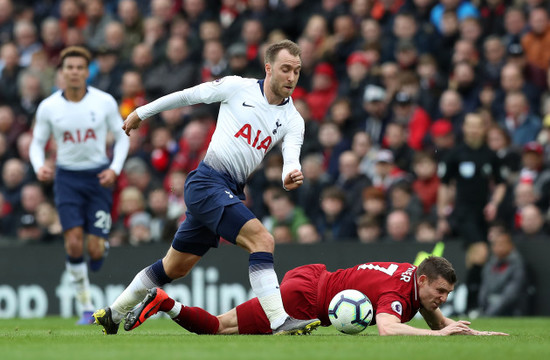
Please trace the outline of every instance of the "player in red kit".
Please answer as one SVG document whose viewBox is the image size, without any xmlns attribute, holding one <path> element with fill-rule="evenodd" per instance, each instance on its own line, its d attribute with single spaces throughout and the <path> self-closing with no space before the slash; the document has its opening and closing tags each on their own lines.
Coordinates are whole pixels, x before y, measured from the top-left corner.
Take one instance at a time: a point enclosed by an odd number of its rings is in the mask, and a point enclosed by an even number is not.
<svg viewBox="0 0 550 360">
<path fill-rule="evenodd" d="M 451 335 L 455 334 L 476 335 L 508 335 L 500 332 L 480 331 L 470 328 L 470 322 L 461 320 L 455 321 L 444 316 L 439 308 L 446 301 L 456 282 L 456 276 L 453 267 L 446 259 L 439 257 L 429 257 L 417 267 L 408 263 L 376 262 L 362 264 L 346 269 L 329 272 L 323 264 L 306 265 L 293 269 L 286 274 L 281 284 L 281 292 L 284 305 L 290 315 L 298 319 L 319 318 L 322 326 L 331 326 L 328 316 L 329 303 L 336 294 L 345 289 L 355 289 L 365 294 L 370 300 L 376 315 L 371 325 L 377 324 L 379 335 Z M 174 321 L 187 330 L 200 334 L 272 334 L 269 322 L 259 303 L 258 298 L 254 298 L 219 316 L 212 315 L 200 308 L 184 306 L 171 298 L 160 288 L 151 289 L 143 302 L 126 315 L 126 324 L 133 324 L 132 330 L 142 324 L 146 319 L 160 311 L 166 312 Z M 431 329 L 420 329 L 404 324 L 413 318 L 419 311 Z"/>
</svg>

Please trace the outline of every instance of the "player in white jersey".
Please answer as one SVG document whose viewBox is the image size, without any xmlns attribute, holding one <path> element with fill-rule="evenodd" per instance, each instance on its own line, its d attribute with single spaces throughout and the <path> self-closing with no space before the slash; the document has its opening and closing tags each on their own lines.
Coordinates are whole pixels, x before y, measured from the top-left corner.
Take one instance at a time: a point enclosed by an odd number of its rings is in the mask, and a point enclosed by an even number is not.
<svg viewBox="0 0 550 360">
<path fill-rule="evenodd" d="M 228 77 L 170 94 L 138 109 L 127 117 L 124 123 L 126 133 L 138 128 L 142 120 L 162 111 L 178 107 L 201 103 L 221 102 L 217 125 L 204 160 L 187 178 L 184 196 L 188 208 L 186 218 L 175 234 L 171 247 L 165 257 L 138 273 L 130 284 L 110 307 L 96 311 L 94 316 L 107 334 L 116 334 L 123 318 L 133 307 L 144 299 L 149 289 L 163 285 L 186 275 L 211 247 L 218 247 L 219 236 L 249 251 L 249 274 L 251 285 L 266 315 L 275 334 L 306 333 L 321 324 L 318 319 L 298 320 L 289 316 L 283 307 L 278 279 L 273 267 L 274 238 L 242 202 L 245 181 L 271 148 L 279 141 L 283 141 L 282 150 L 284 161 L 282 177 L 284 189 L 291 190 L 298 188 L 304 182 L 299 161 L 300 150 L 303 140 L 304 122 L 294 106 L 290 97 L 297 83 L 301 68 L 300 49 L 295 43 L 286 40 L 270 46 L 266 51 L 265 64 L 266 78 L 262 80 Z M 136 323 L 136 319 L 126 318 L 125 329 L 130 330 Z"/>
<path fill-rule="evenodd" d="M 88 267 L 84 259 L 84 244 L 88 252 L 90 270 L 97 271 L 101 266 L 108 247 L 107 237 L 111 228 L 112 187 L 122 168 L 129 149 L 129 141 L 121 127 L 123 121 L 118 111 L 117 103 L 111 95 L 86 85 L 91 54 L 84 48 L 75 46 L 64 49 L 61 54 L 61 71 L 65 84 L 65 88 L 56 92 L 44 100 L 38 107 L 30 151 L 31 162 L 39 181 L 54 181 L 55 202 L 62 224 L 67 255 L 66 268 L 72 276 L 76 289 L 76 296 L 83 313 L 78 324 L 91 324 L 94 320 L 92 316 L 94 308 L 91 302 Z M 45 159 L 45 147 L 52 134 L 57 146 L 56 169 Z M 111 163 L 106 153 L 107 134 L 110 130 L 114 134 L 116 141 L 113 159 Z"/>
</svg>

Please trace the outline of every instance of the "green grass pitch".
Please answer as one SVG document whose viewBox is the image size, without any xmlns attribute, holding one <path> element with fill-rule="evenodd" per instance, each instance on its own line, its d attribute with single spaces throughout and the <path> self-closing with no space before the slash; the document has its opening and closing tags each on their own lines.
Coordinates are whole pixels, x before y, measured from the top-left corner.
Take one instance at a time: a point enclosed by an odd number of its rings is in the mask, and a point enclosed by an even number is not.
<svg viewBox="0 0 550 360">
<path fill-rule="evenodd" d="M 51 317 L 43 319 L 0 319 L 0 360 L 39 359 L 53 359 L 101 360 L 114 359 L 160 359 L 220 360 L 225 359 L 251 360 L 272 359 L 362 359 L 397 359 L 401 360 L 422 359 L 452 360 L 457 359 L 478 359 L 491 360 L 514 359 L 550 359 L 550 318 L 516 318 L 476 319 L 471 326 L 481 330 L 494 330 L 510 333 L 509 337 L 481 337 L 463 336 L 441 337 L 378 337 L 375 327 L 370 327 L 363 333 L 353 336 L 341 334 L 332 328 L 321 328 L 309 336 L 200 336 L 188 333 L 167 318 L 150 320 L 141 327 L 131 332 L 126 332 L 121 328 L 117 336 L 106 336 L 102 334 L 99 326 L 74 326 L 76 319 L 65 319 Z M 424 322 L 414 320 L 411 325 L 425 327 Z"/>
</svg>

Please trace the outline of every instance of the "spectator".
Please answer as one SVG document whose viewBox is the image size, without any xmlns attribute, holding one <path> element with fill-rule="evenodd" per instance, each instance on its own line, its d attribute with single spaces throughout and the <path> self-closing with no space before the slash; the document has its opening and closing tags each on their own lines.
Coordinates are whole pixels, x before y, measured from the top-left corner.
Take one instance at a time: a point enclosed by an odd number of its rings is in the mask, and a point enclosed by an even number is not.
<svg viewBox="0 0 550 360">
<path fill-rule="evenodd" d="M 407 214 L 412 227 L 414 228 L 421 218 L 423 214 L 422 204 L 418 198 L 413 192 L 412 186 L 406 181 L 399 181 L 389 189 L 389 207 L 390 211 L 401 210 L 405 211 Z"/>
<path fill-rule="evenodd" d="M 86 17 L 87 20 L 83 32 L 84 37 L 87 44 L 92 51 L 99 49 L 105 42 L 105 32 L 108 23 L 112 21 L 112 17 L 110 13 L 105 10 L 103 1 L 99 0 L 89 0 L 84 5 Z"/>
<path fill-rule="evenodd" d="M 548 234 L 545 228 L 544 218 L 539 208 L 533 204 L 528 204 L 523 207 L 520 214 L 521 218 L 520 229 L 514 236 L 514 240 L 518 243 L 535 240 L 548 241 Z"/>
<path fill-rule="evenodd" d="M 152 242 L 151 229 L 150 230 L 151 220 L 151 216 L 146 212 L 137 212 L 132 214 L 129 218 L 129 231 L 128 243 L 133 246 L 138 246 Z"/>
<path fill-rule="evenodd" d="M 341 153 L 349 149 L 350 145 L 348 141 L 344 139 L 338 126 L 332 122 L 326 122 L 321 125 L 319 131 L 319 141 L 323 150 L 323 167 L 333 182 L 338 176 L 338 160 Z"/>
<path fill-rule="evenodd" d="M 212 81 L 216 79 L 220 78 L 227 74 L 227 69 L 228 65 L 225 56 L 224 49 L 222 43 L 218 40 L 208 40 L 204 45 L 203 52 L 203 56 L 204 60 L 202 65 L 201 74 L 201 82 Z"/>
<path fill-rule="evenodd" d="M 437 243 L 437 232 L 435 227 L 431 222 L 427 220 L 423 220 L 417 224 L 416 229 L 414 236 L 416 241 L 419 243 Z"/>
<path fill-rule="evenodd" d="M 521 182 L 530 182 L 534 184 L 535 192 L 539 197 L 537 204 L 542 209 L 546 211 L 549 205 L 550 191 L 550 169 L 545 166 L 543 157 L 544 155 L 542 146 L 538 143 L 533 141 L 528 143 L 523 146 L 522 159 L 522 166 L 520 171 L 519 180 Z"/>
<path fill-rule="evenodd" d="M 523 76 L 527 82 L 535 85 L 538 90 L 543 91 L 547 88 L 547 76 L 546 78 L 547 69 L 542 69 L 528 62 L 524 51 L 521 45 L 517 43 L 513 43 L 508 46 L 507 52 L 506 63 L 515 65 L 520 69 Z M 538 110 L 534 111 L 538 113 Z"/>
<path fill-rule="evenodd" d="M 385 126 L 389 122 L 390 116 L 390 112 L 388 108 L 385 89 L 376 85 L 369 85 L 364 89 L 363 100 L 363 106 L 368 116 L 359 124 L 359 129 L 368 132 L 374 143 L 379 144 L 381 143 L 385 130 Z"/>
<path fill-rule="evenodd" d="M 376 156 L 375 172 L 372 181 L 373 185 L 385 191 L 391 187 L 403 174 L 401 170 L 395 166 L 393 154 L 390 150 L 382 149 L 384 150 L 379 150 Z"/>
<path fill-rule="evenodd" d="M 520 147 L 531 141 L 535 140 L 541 128 L 541 119 L 531 111 L 526 97 L 523 93 L 519 92 L 508 92 L 505 98 L 505 106 L 506 116 L 499 120 L 500 124 L 507 129 L 511 137 L 513 144 Z"/>
<path fill-rule="evenodd" d="M 423 145 L 423 141 L 430 127 L 431 119 L 428 113 L 418 105 L 414 103 L 414 99 L 408 92 L 400 91 L 394 96 L 393 113 L 394 114 L 393 121 L 407 128 L 407 143 L 408 147 L 416 151 L 422 150 Z"/>
<path fill-rule="evenodd" d="M 451 122 L 451 124 L 456 136 L 460 138 L 462 137 L 461 129 L 464 118 L 463 104 L 462 99 L 460 95 L 456 90 L 449 89 L 444 91 L 441 95 L 439 102 L 439 116 Z"/>
<path fill-rule="evenodd" d="M 394 122 L 390 122 L 385 129 L 385 141 L 389 150 L 392 152 L 394 159 L 394 164 L 400 169 L 405 172 L 410 172 L 411 168 L 414 151 L 407 144 L 408 133 L 404 125 Z"/>
<path fill-rule="evenodd" d="M 367 188 L 363 190 L 362 197 L 362 205 L 364 213 L 368 216 L 376 220 L 380 224 L 385 223 L 386 212 L 388 207 L 386 196 L 383 190 L 377 187 L 372 186 Z"/>
<path fill-rule="evenodd" d="M 32 22 L 24 20 L 20 20 L 15 23 L 14 31 L 15 43 L 17 47 L 19 54 L 19 65 L 25 68 L 29 66 L 31 62 L 32 55 L 36 52 L 42 50 L 42 45 L 39 40 L 36 27 Z"/>
<path fill-rule="evenodd" d="M 167 215 L 169 219 L 181 221 L 187 209 L 184 199 L 184 185 L 187 177 L 187 173 L 180 171 L 174 171 L 169 174 L 168 179 L 169 189 L 168 206 L 168 211 Z"/>
<path fill-rule="evenodd" d="M 372 139 L 368 133 L 364 131 L 357 131 L 353 137 L 351 150 L 358 156 L 360 160 L 359 167 L 359 172 L 365 175 L 370 179 L 374 176 L 375 172 L 374 167 L 375 169 L 376 155 L 378 150 L 378 146 L 372 143 Z"/>
<path fill-rule="evenodd" d="M 335 187 L 329 187 L 322 191 L 320 202 L 321 201 L 322 216 L 317 219 L 316 225 L 323 242 L 355 241 L 357 238 L 356 228 L 353 217 L 349 216 L 346 207 L 346 198 L 344 193 L 339 189 Z"/>
<path fill-rule="evenodd" d="M 500 74 L 506 60 L 506 48 L 502 39 L 497 35 L 490 35 L 484 40 L 483 49 L 484 60 L 481 64 L 481 80 L 483 83 L 490 84 L 497 87 L 500 82 Z M 510 56 L 510 49 L 515 49 L 519 44 L 514 44 L 508 48 L 508 56 Z"/>
<path fill-rule="evenodd" d="M 411 230 L 410 218 L 406 212 L 402 210 L 394 210 L 388 214 L 386 221 L 386 235 L 385 242 L 408 242 L 413 241 Z"/>
<path fill-rule="evenodd" d="M 207 123 L 197 119 L 190 122 L 184 129 L 183 134 L 180 140 L 179 150 L 174 159 L 171 170 L 180 170 L 188 173 L 196 168 L 205 155 L 213 132 Z"/>
<path fill-rule="evenodd" d="M 530 30 L 521 38 L 521 44 L 526 53 L 528 62 L 544 70 L 548 69 L 550 62 L 550 24 L 547 10 L 541 6 L 532 9 L 529 13 L 529 26 Z"/>
<path fill-rule="evenodd" d="M 57 66 L 60 56 L 61 51 L 64 47 L 64 40 L 62 37 L 59 19 L 52 17 L 48 17 L 42 21 L 41 26 L 40 33 L 40 37 L 42 40 L 42 50 L 46 55 L 48 65 L 53 66 Z"/>
<path fill-rule="evenodd" d="M 357 225 L 357 230 L 359 242 L 368 244 L 380 242 L 380 240 L 382 237 L 383 231 L 382 227 L 378 218 L 365 214 L 358 218 Z"/>
<path fill-rule="evenodd" d="M 305 124 L 305 128 L 304 139 L 302 147 L 301 156 L 304 157 L 313 153 L 321 153 L 323 150 L 319 140 L 319 134 L 320 124 L 311 118 L 311 110 L 308 104 L 302 97 L 298 99 L 294 99 L 294 104 L 297 110 L 300 114 L 304 120 Z"/>
<path fill-rule="evenodd" d="M 491 110 L 494 117 L 498 119 L 504 118 L 506 114 L 505 103 L 505 99 L 508 93 L 515 92 L 520 92 L 524 94 L 528 101 L 529 109 L 536 113 L 540 108 L 540 99 L 539 92 L 533 84 L 527 83 L 520 68 L 513 64 L 508 63 L 501 69 L 501 78 L 500 89 L 496 90 L 495 97 Z"/>
<path fill-rule="evenodd" d="M 6 103 L 17 103 L 19 99 L 17 88 L 17 82 L 19 75 L 24 68 L 19 63 L 19 53 L 16 45 L 12 43 L 6 43 L 1 45 L 0 50 L 0 59 L 3 64 L 3 66 L 0 72 L 0 98 Z"/>
<path fill-rule="evenodd" d="M 457 16 L 460 21 L 470 16 L 475 18 L 479 18 L 479 12 L 475 6 L 468 1 L 454 0 L 443 0 L 433 8 L 430 15 L 430 19 L 433 24 L 441 33 L 443 29 L 442 18 L 445 11 L 451 10 L 456 11 Z"/>
<path fill-rule="evenodd" d="M 25 165 L 19 158 L 13 158 L 5 161 L 2 171 L 2 179 L 3 185 L 1 190 L 3 194 L 5 202 L 9 204 L 12 209 L 16 209 L 19 208 L 21 201 L 21 191 L 24 184 L 25 172 Z"/>
<path fill-rule="evenodd" d="M 153 61 L 154 61 L 152 49 L 148 44 L 144 43 L 140 43 L 135 46 L 132 51 L 131 58 L 131 66 L 133 70 L 141 74 L 143 80 L 148 77 L 153 67 Z"/>
<path fill-rule="evenodd" d="M 351 103 L 353 116 L 356 117 L 363 115 L 363 110 L 361 105 L 365 86 L 372 80 L 369 71 L 370 65 L 371 65 L 364 52 L 356 51 L 349 56 L 346 61 L 346 77 L 340 80 L 338 91 L 339 95 L 349 98 Z"/>
<path fill-rule="evenodd" d="M 125 67 L 121 64 L 118 52 L 114 49 L 106 47 L 101 47 L 97 49 L 96 60 L 98 68 L 98 72 L 91 81 L 91 85 L 103 91 L 110 93 L 119 102 L 121 98 L 121 92 L 120 85 L 125 69 Z"/>
<path fill-rule="evenodd" d="M 128 46 L 133 49 L 137 45 L 143 40 L 143 19 L 136 0 L 122 0 L 118 2 L 117 9 L 117 15 L 121 22 L 124 28 L 125 40 Z"/>
<path fill-rule="evenodd" d="M 461 97 L 462 103 L 462 109 L 465 113 L 476 111 L 480 104 L 479 96 L 481 91 L 474 67 L 470 63 L 462 61 L 454 64 L 452 74 L 452 79 L 450 82 L 449 87 L 456 90 Z"/>
<path fill-rule="evenodd" d="M 60 221 L 59 216 L 55 208 L 54 204 L 48 201 L 44 201 L 37 205 L 36 212 L 36 221 L 42 229 L 42 233 L 41 237 L 40 242 L 45 243 L 62 243 L 63 241 L 62 227 Z"/>
<path fill-rule="evenodd" d="M 483 269 L 481 287 L 479 293 L 479 303 L 482 316 L 520 316 L 526 314 L 527 297 L 525 293 L 527 284 L 527 278 L 524 261 L 521 255 L 516 249 L 509 233 L 502 231 L 497 233 L 490 239 L 491 257 Z"/>
<path fill-rule="evenodd" d="M 327 119 L 326 121 L 331 121 L 335 123 L 340 129 L 340 131 L 347 142 L 351 144 L 352 139 L 357 127 L 356 119 L 353 115 L 351 103 L 350 99 L 345 97 L 339 97 L 334 100 L 328 110 Z"/>
<path fill-rule="evenodd" d="M 138 107 L 143 105 L 146 103 L 145 96 L 141 73 L 138 71 L 130 70 L 123 73 L 120 86 L 121 92 L 121 99 L 119 105 L 119 111 L 122 117 L 125 118 Z"/>
<path fill-rule="evenodd" d="M 446 119 L 438 119 L 431 125 L 430 130 L 430 138 L 433 148 L 436 160 L 439 161 L 443 160 L 448 153 L 455 147 L 455 138 L 456 138 L 452 123 Z"/>
<path fill-rule="evenodd" d="M 302 161 L 302 171 L 304 175 L 304 183 L 297 192 L 297 205 L 301 207 L 305 212 L 308 218 L 314 220 L 321 216 L 320 200 L 320 196 L 323 190 L 331 184 L 329 177 L 323 170 L 323 160 L 321 154 L 308 154 Z"/>
<path fill-rule="evenodd" d="M 297 231 L 298 238 L 297 241 L 300 244 L 310 244 L 317 243 L 321 241 L 321 238 L 314 225 L 310 223 L 308 223 L 300 226 Z"/>
<path fill-rule="evenodd" d="M 336 180 L 335 185 L 343 191 L 346 197 L 346 204 L 348 204 L 347 209 L 353 217 L 361 212 L 361 203 L 355 200 L 360 198 L 363 190 L 371 185 L 370 179 L 359 171 L 359 157 L 352 151 L 348 150 L 341 154 L 339 160 L 339 176 Z"/>
<path fill-rule="evenodd" d="M 168 217 L 169 197 L 165 190 L 162 188 L 156 188 L 151 191 L 148 196 L 147 206 L 148 210 L 151 215 L 150 230 L 151 240 L 154 242 L 163 242 L 170 241 L 178 226 L 179 225 L 176 219 L 171 219 Z"/>
<path fill-rule="evenodd" d="M 288 227 L 291 242 L 296 242 L 298 237 L 298 228 L 303 225 L 309 223 L 309 221 L 303 209 L 295 205 L 288 194 L 280 190 L 277 190 L 268 205 L 269 209 L 269 215 L 262 221 L 264 225 L 274 236 L 276 240 L 275 231 L 276 228 L 282 225 Z"/>
<path fill-rule="evenodd" d="M 20 206 L 16 208 L 15 215 L 19 222 L 17 229 L 17 236 L 20 241 L 27 242 L 39 242 L 42 237 L 42 230 L 37 221 L 37 209 L 40 204 L 45 201 L 45 197 L 41 187 L 36 183 L 24 185 L 21 189 L 21 199 Z"/>
<path fill-rule="evenodd" d="M 430 215 L 435 209 L 435 205 L 437 201 L 437 194 L 440 181 L 437 172 L 437 164 L 435 159 L 431 154 L 424 152 L 418 152 L 414 154 L 413 163 L 413 168 L 415 179 L 412 184 L 412 188 L 419 198 L 422 204 L 424 215 Z"/>
<path fill-rule="evenodd" d="M 323 121 L 329 108 L 336 97 L 338 84 L 336 74 L 333 68 L 329 63 L 324 62 L 317 65 L 315 68 L 312 81 L 312 91 L 306 95 L 305 99 L 309 106 L 310 106 L 312 118 L 313 119 L 319 122 Z"/>
<path fill-rule="evenodd" d="M 12 0 L 0 0 L 0 44 L 8 43 L 13 39 L 14 17 L 14 8 Z"/>
</svg>

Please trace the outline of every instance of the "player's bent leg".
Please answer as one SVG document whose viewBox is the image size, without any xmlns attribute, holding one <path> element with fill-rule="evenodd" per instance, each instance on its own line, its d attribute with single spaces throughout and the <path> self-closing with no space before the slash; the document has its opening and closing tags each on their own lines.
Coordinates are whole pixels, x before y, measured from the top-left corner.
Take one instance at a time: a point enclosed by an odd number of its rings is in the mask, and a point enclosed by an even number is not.
<svg viewBox="0 0 550 360">
<path fill-rule="evenodd" d="M 185 252 L 178 251 L 172 247 L 170 248 L 165 256 L 162 260 L 163 266 L 167 276 L 173 280 L 186 276 L 201 258 L 201 256 Z"/>
<path fill-rule="evenodd" d="M 236 241 L 237 245 L 246 249 L 249 253 L 260 252 L 266 252 L 273 253 L 274 249 L 274 240 L 272 236 L 258 219 L 254 218 L 245 223 L 239 232 Z"/>
<path fill-rule="evenodd" d="M 65 231 L 64 232 L 65 249 L 68 256 L 72 258 L 78 258 L 83 256 L 84 242 L 84 236 L 82 227 L 78 226 L 79 227 L 74 227 Z"/>
<path fill-rule="evenodd" d="M 109 243 L 106 239 L 92 234 L 88 234 L 87 237 L 87 244 L 86 244 L 89 257 L 89 266 L 91 271 L 98 271 L 101 267 L 104 261 L 108 254 L 109 247 Z"/>
</svg>

